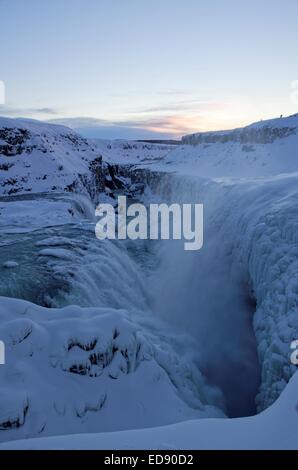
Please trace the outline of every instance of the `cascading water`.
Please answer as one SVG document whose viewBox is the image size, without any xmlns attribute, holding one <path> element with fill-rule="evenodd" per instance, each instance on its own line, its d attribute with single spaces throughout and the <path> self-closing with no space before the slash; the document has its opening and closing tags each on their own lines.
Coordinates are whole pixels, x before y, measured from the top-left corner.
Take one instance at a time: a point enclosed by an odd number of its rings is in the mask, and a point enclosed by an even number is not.
<svg viewBox="0 0 298 470">
<path fill-rule="evenodd" d="M 153 309 L 156 315 L 166 320 L 171 327 L 191 335 L 196 341 L 197 364 L 210 383 L 219 387 L 224 393 L 228 415 L 232 417 L 250 415 L 256 413 L 255 398 L 260 382 L 260 370 L 257 354 L 257 347 L 252 324 L 255 304 L 250 300 L 246 274 L 243 268 L 233 261 L 229 252 L 229 239 L 220 239 L 221 233 L 219 226 L 222 196 L 218 191 L 218 200 L 214 197 L 216 193 L 214 189 L 209 190 L 209 183 L 204 180 L 163 175 L 152 185 L 154 192 L 159 194 L 161 201 L 181 203 L 204 203 L 204 245 L 200 251 L 187 252 L 183 250 L 183 243 L 179 241 L 164 242 L 159 248 L 160 265 L 151 280 L 150 290 L 155 293 Z"/>
</svg>

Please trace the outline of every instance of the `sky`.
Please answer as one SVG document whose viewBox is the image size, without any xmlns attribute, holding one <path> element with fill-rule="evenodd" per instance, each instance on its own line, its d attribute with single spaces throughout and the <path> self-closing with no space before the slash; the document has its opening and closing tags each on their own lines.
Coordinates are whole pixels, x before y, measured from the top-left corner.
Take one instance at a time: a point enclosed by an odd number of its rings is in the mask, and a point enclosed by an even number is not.
<svg viewBox="0 0 298 470">
<path fill-rule="evenodd" d="M 52 0 L 48 2 L 37 0 L 0 0 L 0 79 L 5 85 L 5 104 L 0 105 L 0 115 L 31 118 L 65 123 L 89 137 L 118 138 L 178 138 L 190 132 L 234 128 L 262 119 L 292 114 L 298 111 L 298 104 L 291 100 L 291 84 L 298 79 L 298 0 Z"/>
</svg>

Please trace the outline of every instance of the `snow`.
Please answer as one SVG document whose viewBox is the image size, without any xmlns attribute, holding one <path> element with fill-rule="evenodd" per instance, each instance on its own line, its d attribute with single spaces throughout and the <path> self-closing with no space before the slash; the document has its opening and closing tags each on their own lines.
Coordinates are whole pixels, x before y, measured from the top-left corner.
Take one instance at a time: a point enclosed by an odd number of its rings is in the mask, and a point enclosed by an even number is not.
<svg viewBox="0 0 298 470">
<path fill-rule="evenodd" d="M 6 261 L 3 265 L 3 267 L 8 268 L 14 268 L 18 266 L 18 263 L 16 261 L 10 260 L 8 261 Z"/>
<path fill-rule="evenodd" d="M 79 175 L 90 177 L 90 170 L 89 165 L 97 156 L 93 146 L 84 139 L 66 127 L 52 124 L 41 123 L 33 120 L 0 118 L 0 136 L 1 140 L 0 147 L 0 194 L 5 195 L 54 191 L 63 191 L 70 185 L 77 183 L 82 191 L 83 186 L 80 181 Z"/>
<path fill-rule="evenodd" d="M 104 157 L 104 161 L 111 163 L 126 164 L 149 165 L 163 160 L 175 147 L 175 145 L 163 144 L 158 144 L 147 142 L 113 140 L 115 141 L 99 139 L 95 139 L 91 141 L 94 146 Z"/>
<path fill-rule="evenodd" d="M 150 170 L 210 177 L 253 177 L 268 176 L 298 171 L 297 147 L 298 137 L 298 114 L 286 118 L 282 118 L 259 122 L 241 129 L 194 134 L 183 138 L 183 145 L 164 146 L 158 157 L 159 145 L 152 145 L 153 150 L 147 155 L 139 149 L 135 150 L 132 145 L 121 156 L 120 143 L 114 144 L 116 148 L 106 149 L 103 141 L 97 141 L 97 147 L 110 162 L 119 163 L 120 159 L 124 162 L 136 165 L 140 168 L 150 168 Z"/>
<path fill-rule="evenodd" d="M 49 435 L 71 433 L 109 431 L 172 423 L 196 417 L 212 416 L 225 416 L 219 409 L 197 400 L 196 408 L 188 406 L 171 379 L 171 371 L 174 367 L 180 371 L 186 386 L 191 372 L 188 366 L 170 352 L 146 338 L 146 332 L 130 321 L 128 313 L 123 310 L 108 308 L 81 308 L 77 306 L 69 306 L 59 309 L 47 309 L 22 300 L 11 299 L 2 297 L 0 307 L 1 324 L 0 335 L 6 346 L 6 364 L 0 367 L 1 392 L 0 413 L 0 429 L 5 431 L 0 434 L 1 441 Z"/>
<path fill-rule="evenodd" d="M 184 145 L 157 144 L 146 142 L 97 140 L 89 141 L 80 137 L 73 131 L 65 127 L 31 120 L 0 118 L 0 136 L 3 144 L 0 144 L 1 163 L 0 170 L 0 194 L 18 194 L 33 192 L 63 191 L 74 184 L 82 191 L 86 191 L 84 178 L 91 182 L 90 163 L 95 161 L 98 156 L 103 156 L 104 161 L 114 164 L 125 164 L 154 170 L 212 177 L 218 176 L 249 177 L 267 176 L 298 171 L 297 149 L 298 129 L 298 114 L 287 118 L 282 118 L 259 122 L 242 129 L 194 134 L 183 139 Z M 19 131 L 26 132 L 19 145 Z M 7 155 L 6 146 L 13 149 L 12 155 Z M 14 145 L 8 143 L 13 141 Z"/>
<path fill-rule="evenodd" d="M 36 196 L 31 199 L 22 199 L 0 200 L 0 229 L 7 234 L 16 232 L 18 233 L 22 232 L 24 233 L 32 231 L 42 227 L 57 226 L 69 223 L 77 222 L 82 219 L 82 215 L 76 206 L 76 200 L 66 195 L 58 199 L 58 201 L 53 198 L 41 197 Z"/>
<path fill-rule="evenodd" d="M 209 141 L 213 143 L 219 139 L 222 140 L 239 140 L 246 143 L 265 141 L 271 141 L 280 138 L 284 138 L 296 132 L 298 124 L 298 113 L 290 116 L 286 117 L 275 118 L 263 121 L 259 121 L 251 124 L 245 127 L 230 130 L 207 132 L 200 132 L 185 136 L 182 139 L 184 143 L 196 144 L 196 138 L 199 143 L 201 140 L 206 142 Z"/>
<path fill-rule="evenodd" d="M 83 434 L 24 440 L 11 442 L 0 445 L 0 449 L 68 449 L 72 450 L 89 449 L 100 449 L 111 450 L 115 449 L 128 450 L 146 449 L 161 450 L 197 449 L 201 450 L 222 449 L 242 450 L 247 449 L 262 450 L 297 449 L 298 433 L 297 423 L 298 419 L 298 373 L 296 373 L 279 399 L 267 410 L 254 417 L 234 419 L 217 419 L 191 420 L 173 425 L 147 429 L 95 434 Z"/>
<path fill-rule="evenodd" d="M 41 250 L 38 254 L 40 256 L 47 256 L 55 258 L 58 258 L 66 260 L 72 259 L 72 255 L 66 250 L 62 248 L 56 248 L 54 249 L 45 249 Z"/>
</svg>

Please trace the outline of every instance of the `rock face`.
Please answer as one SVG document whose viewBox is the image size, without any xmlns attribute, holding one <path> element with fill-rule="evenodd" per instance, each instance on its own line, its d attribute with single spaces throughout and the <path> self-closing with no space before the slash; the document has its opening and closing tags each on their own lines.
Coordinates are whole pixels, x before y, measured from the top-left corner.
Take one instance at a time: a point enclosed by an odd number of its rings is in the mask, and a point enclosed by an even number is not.
<svg viewBox="0 0 298 470">
<path fill-rule="evenodd" d="M 8 157 L 12 156 L 19 155 L 25 151 L 29 153 L 34 149 L 34 145 L 26 147 L 25 145 L 26 141 L 30 139 L 30 133 L 27 129 L 17 128 L 3 127 L 0 131 L 0 138 L 2 142 L 0 145 L 0 154 Z"/>
</svg>

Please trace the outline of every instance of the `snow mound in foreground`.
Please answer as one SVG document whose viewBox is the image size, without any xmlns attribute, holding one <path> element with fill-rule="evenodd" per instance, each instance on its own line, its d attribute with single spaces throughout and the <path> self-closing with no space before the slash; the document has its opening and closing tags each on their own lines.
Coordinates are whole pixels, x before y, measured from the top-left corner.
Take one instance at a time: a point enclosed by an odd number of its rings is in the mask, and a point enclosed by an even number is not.
<svg viewBox="0 0 298 470">
<path fill-rule="evenodd" d="M 280 397 L 270 408 L 260 414 L 253 417 L 234 419 L 216 419 L 194 420 L 163 427 L 98 434 L 82 434 L 78 435 L 33 439 L 12 442 L 0 445 L 0 449 L 118 449 L 175 449 L 256 449 L 260 450 L 265 449 L 298 449 L 298 372 L 293 377 Z"/>
<path fill-rule="evenodd" d="M 56 434 L 58 429 L 61 434 L 108 431 L 173 423 L 186 419 L 224 415 L 219 409 L 209 405 L 216 401 L 216 392 L 205 386 L 203 378 L 197 375 L 198 392 L 195 398 L 194 382 L 191 369 L 178 356 L 144 337 L 143 332 L 129 321 L 125 311 L 105 308 L 83 308 L 71 306 L 60 309 L 47 309 L 28 302 L 2 297 L 0 305 L 1 326 L 0 337 L 6 346 L 6 364 L 0 367 L 0 440 L 9 440 Z M 192 405 L 187 405 L 186 393 L 191 396 Z"/>
</svg>

